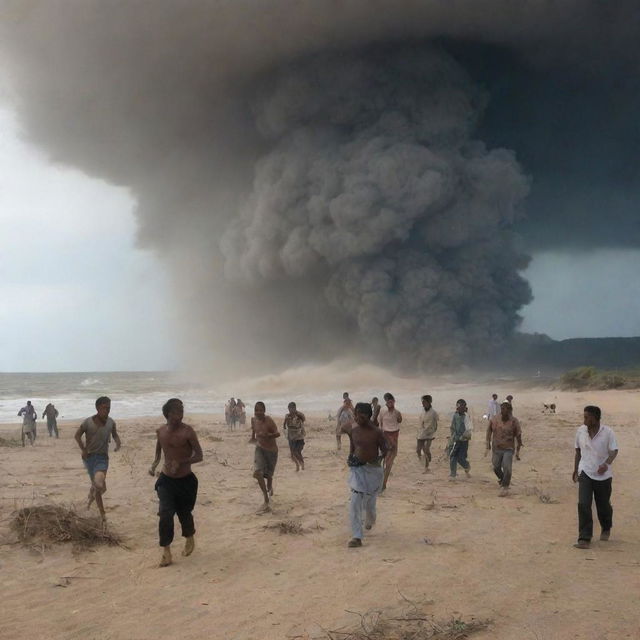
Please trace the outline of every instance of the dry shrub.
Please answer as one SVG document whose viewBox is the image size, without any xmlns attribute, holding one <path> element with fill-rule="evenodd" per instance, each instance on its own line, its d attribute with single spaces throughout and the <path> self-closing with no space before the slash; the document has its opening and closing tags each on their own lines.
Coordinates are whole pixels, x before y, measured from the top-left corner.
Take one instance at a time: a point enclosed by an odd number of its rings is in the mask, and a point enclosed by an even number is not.
<svg viewBox="0 0 640 640">
<path fill-rule="evenodd" d="M 274 529 L 278 530 L 280 534 L 300 535 L 305 533 L 301 522 L 294 520 L 285 520 L 278 522 L 272 523 L 265 525 L 264 529 Z"/>
<path fill-rule="evenodd" d="M 435 621 L 434 617 L 415 609 L 413 609 L 401 617 L 390 617 L 379 611 L 375 611 L 362 614 L 357 613 L 361 619 L 359 627 L 351 631 L 327 631 L 330 640 L 462 640 L 480 631 L 486 630 L 490 624 L 490 620 L 476 620 L 472 618 L 467 621 L 457 618 L 452 618 L 446 621 Z"/>
<path fill-rule="evenodd" d="M 14 513 L 10 525 L 11 529 L 17 534 L 19 541 L 28 544 L 47 544 L 72 542 L 75 547 L 82 549 L 104 544 L 109 545 L 122 545 L 120 537 L 108 529 L 99 517 L 89 517 L 79 516 L 73 507 L 68 507 L 57 505 L 41 505 L 22 508 Z"/>
</svg>

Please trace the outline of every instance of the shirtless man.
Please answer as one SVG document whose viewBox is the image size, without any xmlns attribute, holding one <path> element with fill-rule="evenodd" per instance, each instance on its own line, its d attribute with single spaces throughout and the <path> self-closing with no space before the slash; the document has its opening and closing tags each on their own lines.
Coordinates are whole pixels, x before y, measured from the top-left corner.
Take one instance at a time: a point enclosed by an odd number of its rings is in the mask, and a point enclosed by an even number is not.
<svg viewBox="0 0 640 640">
<path fill-rule="evenodd" d="M 272 418 L 266 415 L 266 408 L 264 403 L 259 401 L 254 406 L 254 416 L 251 421 L 252 432 L 250 442 L 256 442 L 254 458 L 254 471 L 253 475 L 256 479 L 263 494 L 264 502 L 258 514 L 266 513 L 271 511 L 270 498 L 273 494 L 273 479 L 278 457 L 278 448 L 276 440 L 280 435 Z"/>
<path fill-rule="evenodd" d="M 398 450 L 398 440 L 400 425 L 403 419 L 401 412 L 395 408 L 395 397 L 390 393 L 384 393 L 384 397 L 386 408 L 381 410 L 378 417 L 379 425 L 383 432 L 384 436 L 389 444 L 389 448 L 384 461 L 384 478 L 381 493 L 385 491 L 387 484 Z"/>
<path fill-rule="evenodd" d="M 363 531 L 362 512 L 365 511 L 365 529 L 370 530 L 376 522 L 376 500 L 383 481 L 383 472 L 381 463 L 388 451 L 388 445 L 380 429 L 373 425 L 371 404 L 366 403 L 358 403 L 355 408 L 355 422 L 343 426 L 342 431 L 350 437 L 350 454 L 347 461 L 350 468 L 349 485 L 351 490 L 350 509 L 350 519 L 352 531 L 352 537 L 347 546 L 353 548 L 362 546 Z"/>
<path fill-rule="evenodd" d="M 112 437 L 116 445 L 114 451 L 118 451 L 122 443 L 116 429 L 116 423 L 109 416 L 111 404 L 111 399 L 105 396 L 97 399 L 95 403 L 96 411 L 95 415 L 84 420 L 76 432 L 74 437 L 80 449 L 83 462 L 91 480 L 91 487 L 89 492 L 87 509 L 91 508 L 91 503 L 95 500 L 103 522 L 106 518 L 102 497 L 106 490 L 106 477 L 109 461 L 109 443 Z M 85 437 L 85 442 L 83 445 L 82 438 L 83 433 Z"/>
<path fill-rule="evenodd" d="M 190 556 L 195 546 L 194 538 L 195 528 L 192 513 L 196 501 L 198 485 L 197 477 L 191 472 L 191 465 L 203 461 L 203 453 L 194 428 L 182 422 L 184 415 L 184 406 L 181 400 L 173 397 L 164 404 L 162 411 L 167 423 L 156 430 L 157 438 L 155 458 L 148 472 L 153 476 L 164 452 L 164 465 L 155 485 L 159 500 L 159 543 L 163 550 L 160 567 L 168 566 L 172 563 L 171 546 L 174 536 L 174 515 L 177 514 L 185 541 L 185 545 L 182 556 Z"/>
<path fill-rule="evenodd" d="M 492 449 L 492 463 L 494 472 L 498 479 L 501 490 L 499 496 L 504 497 L 508 495 L 512 474 L 512 463 L 514 454 L 519 457 L 519 452 L 523 444 L 521 426 L 517 418 L 513 416 L 511 405 L 506 401 L 501 404 L 500 414 L 489 418 L 486 434 L 486 453 Z"/>
</svg>

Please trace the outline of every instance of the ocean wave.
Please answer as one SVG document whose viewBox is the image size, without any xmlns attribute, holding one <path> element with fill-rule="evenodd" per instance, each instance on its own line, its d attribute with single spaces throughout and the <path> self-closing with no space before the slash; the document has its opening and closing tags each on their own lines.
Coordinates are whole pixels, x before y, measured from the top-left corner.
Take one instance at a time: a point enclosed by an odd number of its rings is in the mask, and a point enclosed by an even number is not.
<svg viewBox="0 0 640 640">
<path fill-rule="evenodd" d="M 91 377 L 87 378 L 86 378 L 80 382 L 80 386 L 85 387 L 94 386 L 98 384 L 102 384 L 101 380 L 94 378 L 89 378 Z"/>
</svg>

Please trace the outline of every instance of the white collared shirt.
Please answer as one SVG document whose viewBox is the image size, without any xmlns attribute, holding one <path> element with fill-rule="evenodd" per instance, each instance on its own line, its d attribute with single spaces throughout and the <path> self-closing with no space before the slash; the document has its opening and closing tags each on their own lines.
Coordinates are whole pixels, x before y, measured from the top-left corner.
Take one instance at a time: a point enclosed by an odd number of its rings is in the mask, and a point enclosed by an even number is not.
<svg viewBox="0 0 640 640">
<path fill-rule="evenodd" d="M 488 410 L 488 414 L 489 418 L 493 417 L 499 414 L 500 414 L 500 403 L 496 400 L 492 400 L 489 401 Z"/>
<path fill-rule="evenodd" d="M 591 479 L 600 481 L 608 479 L 612 477 L 612 466 L 609 464 L 604 474 L 598 474 L 598 467 L 603 464 L 612 452 L 618 449 L 618 447 L 613 430 L 609 427 L 601 424 L 599 430 L 593 438 L 590 437 L 587 426 L 583 424 L 577 430 L 575 442 L 575 448 L 580 449 L 581 455 L 578 470 L 578 476 L 583 470 Z"/>
</svg>

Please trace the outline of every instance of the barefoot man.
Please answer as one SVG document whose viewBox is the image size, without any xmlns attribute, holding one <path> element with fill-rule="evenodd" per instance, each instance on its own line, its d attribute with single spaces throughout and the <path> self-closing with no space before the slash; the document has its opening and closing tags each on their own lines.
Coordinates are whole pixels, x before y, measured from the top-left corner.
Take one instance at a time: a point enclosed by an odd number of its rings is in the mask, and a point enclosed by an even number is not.
<svg viewBox="0 0 640 640">
<path fill-rule="evenodd" d="M 91 507 L 92 502 L 95 501 L 103 520 L 106 519 L 103 501 L 103 495 L 106 491 L 106 478 L 109 462 L 109 443 L 112 437 L 116 445 L 114 451 L 118 451 L 121 446 L 121 441 L 116 429 L 116 423 L 109 416 L 111 404 L 111 399 L 105 396 L 97 399 L 95 403 L 96 411 L 95 415 L 86 419 L 76 431 L 75 439 L 79 446 L 84 464 L 91 480 L 91 487 L 89 492 L 87 510 Z M 84 433 L 85 443 L 81 440 Z"/>
<path fill-rule="evenodd" d="M 431 450 L 431 446 L 437 430 L 439 417 L 432 406 L 432 395 L 425 395 L 421 397 L 423 411 L 419 419 L 417 438 L 417 448 L 416 450 L 419 461 L 424 453 L 425 459 L 425 468 L 424 473 L 430 473 L 429 467 L 432 457 Z"/>
<path fill-rule="evenodd" d="M 278 457 L 278 448 L 276 440 L 280 435 L 272 418 L 266 415 L 266 408 L 264 403 L 259 401 L 254 406 L 254 416 L 251 421 L 252 433 L 250 441 L 256 443 L 254 459 L 254 475 L 263 494 L 264 502 L 262 508 L 258 511 L 259 515 L 270 511 L 270 498 L 273 494 L 273 479 Z"/>
<path fill-rule="evenodd" d="M 177 514 L 185 541 L 185 545 L 182 556 L 190 556 L 195 546 L 194 538 L 195 528 L 192 512 L 197 498 L 198 480 L 191 470 L 191 465 L 203 461 L 203 453 L 194 429 L 183 422 L 184 406 L 181 400 L 172 397 L 163 406 L 162 411 L 167 423 L 156 430 L 157 438 L 155 458 L 148 472 L 153 476 L 164 452 L 164 466 L 155 485 L 159 500 L 159 543 L 163 550 L 160 567 L 168 566 L 172 563 L 171 546 L 174 536 L 174 515 Z"/>
<path fill-rule="evenodd" d="M 486 452 L 492 449 L 492 465 L 501 488 L 500 496 L 508 496 L 512 472 L 514 448 L 517 456 L 522 446 L 521 426 L 517 418 L 513 416 L 511 405 L 505 401 L 500 405 L 500 414 L 490 418 L 486 433 Z M 514 447 L 517 441 L 517 449 Z"/>
<path fill-rule="evenodd" d="M 283 428 L 287 435 L 292 461 L 293 459 L 297 473 L 301 468 L 304 472 L 304 458 L 302 453 L 305 443 L 305 430 L 304 425 L 305 421 L 305 417 L 303 413 L 297 410 L 297 406 L 295 402 L 288 403 L 288 412 L 283 421 Z"/>
<path fill-rule="evenodd" d="M 389 448 L 384 461 L 384 478 L 381 493 L 385 491 L 394 461 L 397 455 L 399 430 L 402 422 L 402 414 L 395 407 L 395 397 L 390 393 L 385 393 L 383 397 L 385 401 L 386 409 L 381 410 L 378 417 L 379 425 L 383 432 L 384 436 L 389 444 Z"/>
<path fill-rule="evenodd" d="M 387 453 L 388 446 L 382 431 L 373 424 L 371 404 L 366 403 L 358 403 L 355 408 L 355 422 L 343 426 L 342 431 L 350 437 L 350 454 L 346 462 L 350 468 L 349 485 L 351 490 L 350 509 L 350 519 L 352 531 L 352 539 L 348 542 L 348 547 L 362 547 L 363 530 L 362 512 L 365 512 L 365 529 L 370 530 L 376 522 L 376 501 L 383 479 L 383 471 L 380 463 Z"/>
</svg>

